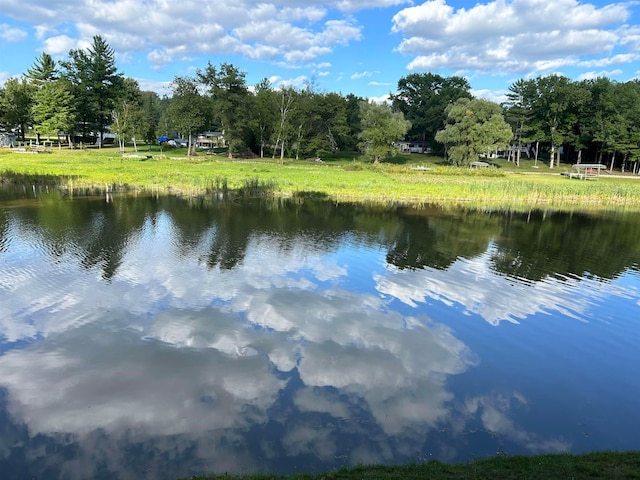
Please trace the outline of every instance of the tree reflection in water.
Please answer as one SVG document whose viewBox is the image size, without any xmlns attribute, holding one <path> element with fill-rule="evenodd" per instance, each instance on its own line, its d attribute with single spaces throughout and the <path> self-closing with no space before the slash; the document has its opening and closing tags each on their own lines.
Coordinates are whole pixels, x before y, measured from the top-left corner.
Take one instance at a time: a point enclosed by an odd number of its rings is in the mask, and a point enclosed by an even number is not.
<svg viewBox="0 0 640 480">
<path fill-rule="evenodd" d="M 0 218 L 0 327 L 4 341 L 0 347 L 1 422 L 4 453 L 0 469 L 15 476 L 65 475 L 72 478 L 180 476 L 203 472 L 320 471 L 357 463 L 392 463 L 434 458 L 452 462 L 497 453 L 531 453 L 598 448 L 638 448 L 634 422 L 626 417 L 639 390 L 627 377 L 636 360 L 637 320 L 630 320 L 629 309 L 638 309 L 640 238 L 636 215 L 596 216 L 533 212 L 529 215 L 356 205 L 307 200 L 251 200 L 237 204 L 172 198 L 116 197 L 110 204 L 95 198 L 64 199 L 52 193 L 30 201 L 5 199 Z M 570 427 L 587 418 L 592 422 L 592 442 Z M 603 408 L 620 421 L 615 428 L 596 419 Z M 567 337 L 582 345 L 567 354 Z M 605 398 L 596 393 L 605 386 L 612 393 Z"/>
</svg>

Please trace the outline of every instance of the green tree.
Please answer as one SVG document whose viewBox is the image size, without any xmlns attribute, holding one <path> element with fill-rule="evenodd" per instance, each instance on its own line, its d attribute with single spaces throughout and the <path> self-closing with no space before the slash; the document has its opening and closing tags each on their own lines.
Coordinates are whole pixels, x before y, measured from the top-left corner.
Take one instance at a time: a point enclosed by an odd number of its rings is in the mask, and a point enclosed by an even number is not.
<svg viewBox="0 0 640 480">
<path fill-rule="evenodd" d="M 353 151 L 357 149 L 360 134 L 362 129 L 361 125 L 360 104 L 363 101 L 367 101 L 363 98 L 349 93 L 346 97 L 346 119 L 348 130 L 343 149 Z"/>
<path fill-rule="evenodd" d="M 168 108 L 167 112 L 171 119 L 173 126 L 183 135 L 188 135 L 188 150 L 191 155 L 194 146 L 193 139 L 194 134 L 204 130 L 210 124 L 211 108 L 210 101 L 200 93 L 196 79 L 189 77 L 182 77 L 178 76 L 173 79 L 172 86 L 173 95 Z"/>
<path fill-rule="evenodd" d="M 76 101 L 72 93 L 72 87 L 65 79 L 59 79 L 54 81 L 48 81 L 42 84 L 35 94 L 32 110 L 35 124 L 35 128 L 39 135 L 44 135 L 48 138 L 55 136 L 59 139 L 59 134 L 62 132 L 68 136 L 69 147 L 72 146 L 71 134 L 75 125 L 76 119 Z"/>
<path fill-rule="evenodd" d="M 625 156 L 622 166 L 623 170 L 627 161 L 631 162 L 633 173 L 639 173 L 640 147 L 640 82 L 637 80 L 633 80 L 615 85 L 615 96 L 617 111 L 623 115 L 625 128 L 625 132 L 618 149 Z"/>
<path fill-rule="evenodd" d="M 550 169 L 559 163 L 560 146 L 573 140 L 573 136 L 579 116 L 579 110 L 586 99 L 584 91 L 576 87 L 571 80 L 566 77 L 558 75 L 552 75 L 545 77 L 539 77 L 535 80 L 536 94 L 532 106 L 533 114 L 545 135 L 545 140 L 551 144 Z"/>
<path fill-rule="evenodd" d="M 460 98 L 472 98 L 470 91 L 470 86 L 467 80 L 459 76 L 445 77 L 430 73 L 413 73 L 398 80 L 397 93 L 390 95 L 393 107 L 402 112 L 412 125 L 407 135 L 409 139 L 422 141 L 434 148 L 438 147 L 434 141 L 436 132 L 443 127 L 446 117 L 445 108 Z"/>
<path fill-rule="evenodd" d="M 137 152 L 137 140 L 143 136 L 143 122 L 144 114 L 142 106 L 142 95 L 137 81 L 131 78 L 124 78 L 122 88 L 112 113 L 111 132 L 118 135 L 120 150 L 124 151 L 127 139 L 132 139 L 134 144 L 134 148 Z"/>
<path fill-rule="evenodd" d="M 444 129 L 439 131 L 436 135 L 436 140 L 447 146 L 448 159 L 456 165 L 463 166 L 477 160 L 480 154 L 493 150 L 498 147 L 506 147 L 513 136 L 510 126 L 505 122 L 499 105 L 484 99 L 471 99 L 461 98 L 447 108 L 447 123 Z"/>
<path fill-rule="evenodd" d="M 402 112 L 393 111 L 388 104 L 377 104 L 373 102 L 361 102 L 360 106 L 362 130 L 360 134 L 361 144 L 365 154 L 373 158 L 375 163 L 377 163 L 393 154 L 395 150 L 393 143 L 402 140 L 411 126 L 411 123 L 405 119 Z"/>
<path fill-rule="evenodd" d="M 76 49 L 69 52 L 69 60 L 61 62 L 64 69 L 64 75 L 74 86 L 74 95 L 77 100 L 79 129 L 85 136 L 91 132 L 97 132 L 99 136 L 99 145 L 102 145 L 102 136 L 112 119 L 112 113 L 115 109 L 117 100 L 123 83 L 123 76 L 118 72 L 115 62 L 115 51 L 99 36 L 94 36 L 92 44 L 87 51 Z"/>
<path fill-rule="evenodd" d="M 217 68 L 209 62 L 204 71 L 197 70 L 197 79 L 208 88 L 213 102 L 214 112 L 218 117 L 229 146 L 229 156 L 232 157 L 233 153 L 246 149 L 246 134 L 250 132 L 249 115 L 249 105 L 250 93 L 245 82 L 245 74 L 232 64 L 223 63 Z"/>
<path fill-rule="evenodd" d="M 6 81 L 4 87 L 0 92 L 0 122 L 6 129 L 19 129 L 22 141 L 25 140 L 26 131 L 32 124 L 33 87 L 29 83 L 26 78 L 20 79 L 13 77 Z"/>
<path fill-rule="evenodd" d="M 304 154 L 312 154 L 319 158 L 328 153 L 334 153 L 342 149 L 347 143 L 347 138 L 349 134 L 349 127 L 347 121 L 347 100 L 338 93 L 314 93 L 307 104 L 308 137 L 306 141 L 307 146 Z"/>
<path fill-rule="evenodd" d="M 152 91 L 143 91 L 141 94 L 142 112 L 143 110 L 141 129 L 142 135 L 142 139 L 150 145 L 156 142 L 156 132 L 158 128 L 162 109 L 161 100 L 157 93 Z"/>
<path fill-rule="evenodd" d="M 278 93 L 278 110 L 273 153 L 273 159 L 279 149 L 281 162 L 284 158 L 286 145 L 288 144 L 293 130 L 291 123 L 292 112 L 298 99 L 298 94 L 293 87 L 282 87 Z"/>
<path fill-rule="evenodd" d="M 264 77 L 255 87 L 254 104 L 251 124 L 258 144 L 260 158 L 264 157 L 265 146 L 275 130 L 277 119 L 277 94 L 273 89 L 269 80 Z"/>
<path fill-rule="evenodd" d="M 520 79 L 514 83 L 509 87 L 509 91 L 506 95 L 507 99 L 505 103 L 505 119 L 511 126 L 514 133 L 514 137 L 517 147 L 515 162 L 517 166 L 520 166 L 521 146 L 525 143 L 531 143 L 536 142 L 535 155 L 535 159 L 536 165 L 539 148 L 539 141 L 542 135 L 533 115 L 533 108 L 532 104 L 535 99 L 536 90 L 535 81 Z"/>
<path fill-rule="evenodd" d="M 31 68 L 27 69 L 27 77 L 34 85 L 39 86 L 45 83 L 56 81 L 59 77 L 58 67 L 55 61 L 50 55 L 44 52 L 37 58 Z"/>
</svg>

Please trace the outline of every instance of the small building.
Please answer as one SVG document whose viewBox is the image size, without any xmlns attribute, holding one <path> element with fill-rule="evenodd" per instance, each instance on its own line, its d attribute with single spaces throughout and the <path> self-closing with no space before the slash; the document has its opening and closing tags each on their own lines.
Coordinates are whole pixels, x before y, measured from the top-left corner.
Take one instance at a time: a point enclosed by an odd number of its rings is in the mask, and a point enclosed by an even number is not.
<svg viewBox="0 0 640 480">
<path fill-rule="evenodd" d="M 395 145 L 398 150 L 403 153 L 431 153 L 431 149 L 425 142 L 418 140 L 403 140 L 405 141 L 397 142 Z"/>
<path fill-rule="evenodd" d="M 199 148 L 204 148 L 225 147 L 226 145 L 224 136 L 224 132 L 216 131 L 209 131 L 201 134 L 197 136 L 195 144 Z"/>
</svg>

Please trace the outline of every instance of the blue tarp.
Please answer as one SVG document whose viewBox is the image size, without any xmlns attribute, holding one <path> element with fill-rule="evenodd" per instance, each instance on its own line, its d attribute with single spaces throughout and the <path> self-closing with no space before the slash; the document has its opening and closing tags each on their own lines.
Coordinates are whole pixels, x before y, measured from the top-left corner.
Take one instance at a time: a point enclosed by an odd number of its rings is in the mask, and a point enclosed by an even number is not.
<svg viewBox="0 0 640 480">
<path fill-rule="evenodd" d="M 162 136 L 158 138 L 158 142 L 161 143 L 165 143 L 169 141 L 169 137 L 165 136 Z"/>
</svg>

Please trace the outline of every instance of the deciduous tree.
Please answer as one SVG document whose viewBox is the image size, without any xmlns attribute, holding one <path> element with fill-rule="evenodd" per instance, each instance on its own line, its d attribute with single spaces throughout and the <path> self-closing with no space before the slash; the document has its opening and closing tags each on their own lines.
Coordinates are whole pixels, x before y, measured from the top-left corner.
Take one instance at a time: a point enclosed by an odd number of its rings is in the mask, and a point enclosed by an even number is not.
<svg viewBox="0 0 640 480">
<path fill-rule="evenodd" d="M 510 126 L 505 122 L 499 105 L 484 99 L 476 99 L 470 100 L 463 97 L 447 108 L 447 123 L 444 129 L 439 131 L 436 135 L 436 140 L 447 146 L 447 155 L 449 160 L 456 165 L 463 166 L 477 160 L 480 154 L 493 150 L 498 147 L 506 147 L 513 136 Z"/>
<path fill-rule="evenodd" d="M 459 76 L 445 77 L 431 73 L 413 73 L 398 80 L 397 93 L 390 95 L 393 107 L 404 113 L 405 118 L 410 121 L 412 125 L 407 135 L 410 139 L 423 141 L 432 147 L 437 148 L 434 141 L 436 132 L 443 127 L 446 117 L 445 108 L 460 98 L 472 98 L 470 91 L 470 86 L 467 80 Z"/>
<path fill-rule="evenodd" d="M 393 143 L 402 140 L 411 126 L 411 123 L 405 119 L 403 113 L 398 111 L 393 111 L 390 105 L 386 104 L 377 104 L 373 102 L 361 102 L 360 105 L 362 130 L 360 134 L 361 144 L 365 153 L 373 159 L 377 163 L 393 154 L 395 150 Z"/>
<path fill-rule="evenodd" d="M 6 129 L 18 129 L 20 132 L 20 137 L 24 141 L 27 128 L 32 124 L 33 87 L 29 83 L 26 78 L 19 79 L 12 76 L 5 83 L 4 88 L 0 90 L 0 123 L 4 125 Z"/>
<path fill-rule="evenodd" d="M 188 142 L 189 152 L 192 153 L 193 143 L 193 135 L 205 129 L 209 124 L 212 110 L 210 101 L 200 93 L 197 80 L 190 77 L 182 77 L 178 76 L 173 79 L 172 86 L 173 95 L 167 111 L 172 120 L 173 126 L 184 135 L 188 136 Z"/>
<path fill-rule="evenodd" d="M 227 141 L 229 145 L 229 156 L 231 157 L 234 151 L 240 151 L 246 148 L 245 135 L 249 129 L 249 113 L 248 109 L 250 96 L 245 79 L 245 74 L 232 64 L 223 63 L 217 68 L 209 62 L 204 70 L 198 70 L 196 75 L 199 81 L 207 87 L 213 101 L 214 113 L 218 116 Z"/>
</svg>

